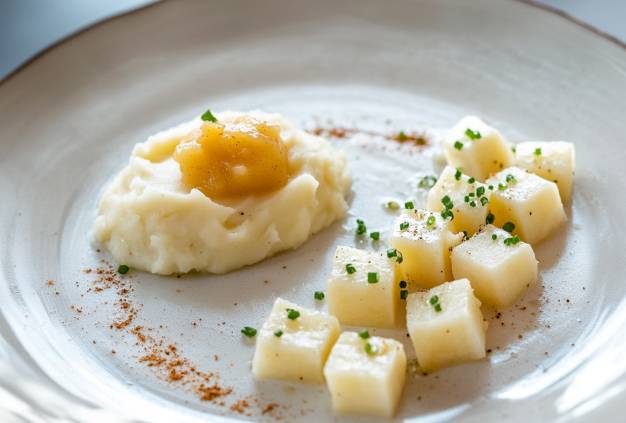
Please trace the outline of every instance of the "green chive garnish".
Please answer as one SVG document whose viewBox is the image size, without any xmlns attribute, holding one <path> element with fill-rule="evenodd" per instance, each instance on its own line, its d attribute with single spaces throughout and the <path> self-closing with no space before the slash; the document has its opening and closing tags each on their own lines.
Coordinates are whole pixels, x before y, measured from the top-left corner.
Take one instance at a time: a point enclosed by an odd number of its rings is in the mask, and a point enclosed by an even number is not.
<svg viewBox="0 0 626 423">
<path fill-rule="evenodd" d="M 436 221 L 436 219 L 434 215 L 430 215 L 427 219 L 426 223 L 427 227 L 430 227 L 434 225 Z"/>
<path fill-rule="evenodd" d="M 378 348 L 369 342 L 366 342 L 364 347 L 365 351 L 368 355 L 376 355 L 378 352 Z"/>
<path fill-rule="evenodd" d="M 492 234 L 492 240 L 495 240 L 493 241 L 497 240 L 497 235 L 496 234 Z"/>
<path fill-rule="evenodd" d="M 366 233 L 367 231 L 366 225 L 365 224 L 363 220 L 359 219 L 356 220 L 357 224 L 356 234 L 358 235 L 362 235 Z"/>
<path fill-rule="evenodd" d="M 454 148 L 460 151 L 463 147 L 463 143 L 458 140 L 454 142 Z"/>
<path fill-rule="evenodd" d="M 375 241 L 378 241 L 380 238 L 380 232 L 376 231 L 377 232 L 371 232 L 370 234 L 370 238 Z"/>
<path fill-rule="evenodd" d="M 325 296 L 324 292 L 320 291 L 316 291 L 314 294 L 314 299 L 320 301 L 324 299 L 325 297 Z"/>
<path fill-rule="evenodd" d="M 429 300 L 429 302 L 432 306 L 433 305 L 439 302 L 439 297 L 436 295 L 432 296 Z"/>
<path fill-rule="evenodd" d="M 481 135 L 479 131 L 473 131 L 472 129 L 468 128 L 467 128 L 465 132 L 465 134 L 468 138 L 472 140 L 476 140 L 481 138 Z"/>
<path fill-rule="evenodd" d="M 541 156 L 542 154 L 542 149 L 540 148 L 536 148 L 534 151 L 534 155 L 537 156 Z"/>
<path fill-rule="evenodd" d="M 476 196 L 480 197 L 481 196 L 485 194 L 485 187 L 483 186 L 478 186 L 476 190 Z"/>
<path fill-rule="evenodd" d="M 517 182 L 517 181 L 514 175 L 511 174 L 507 174 L 506 177 L 506 182 L 509 183 L 513 183 Z"/>
<path fill-rule="evenodd" d="M 203 121 L 214 122 L 214 123 L 217 122 L 217 118 L 213 115 L 210 109 L 206 110 L 201 116 L 201 120 Z"/>
<path fill-rule="evenodd" d="M 403 231 L 409 228 L 409 222 L 401 222 L 399 228 L 401 228 L 399 229 Z"/>
<path fill-rule="evenodd" d="M 486 223 L 489 224 L 493 224 L 493 223 L 495 220 L 495 216 L 490 212 L 489 212 L 486 218 Z"/>
<path fill-rule="evenodd" d="M 515 236 L 504 239 L 504 245 L 508 246 L 512 246 L 515 245 L 520 242 L 520 239 L 517 235 Z"/>
<path fill-rule="evenodd" d="M 499 183 L 498 186 L 498 190 L 501 191 L 505 190 L 507 189 L 507 185 L 505 184 Z"/>
<path fill-rule="evenodd" d="M 288 308 L 286 309 L 287 313 L 287 317 L 291 320 L 294 320 L 300 317 L 300 312 L 294 309 Z"/>
<path fill-rule="evenodd" d="M 511 222 L 506 222 L 501 228 L 507 232 L 511 233 L 515 228 L 515 224 Z"/>
<path fill-rule="evenodd" d="M 275 336 L 277 337 L 281 337 L 283 335 L 283 331 L 279 329 L 280 330 L 276 330 L 274 333 Z"/>
<path fill-rule="evenodd" d="M 450 209 L 446 209 L 440 213 L 441 216 L 444 220 L 448 218 L 451 220 L 455 219 L 454 218 L 454 214 L 453 213 Z"/>
<path fill-rule="evenodd" d="M 414 205 L 412 201 L 407 201 L 409 202 L 405 202 L 405 209 L 414 209 Z"/>
<path fill-rule="evenodd" d="M 370 335 L 368 331 L 368 330 L 364 330 L 360 332 L 359 331 L 358 336 L 363 339 L 367 339 L 371 336 Z"/>
<path fill-rule="evenodd" d="M 438 303 L 434 305 L 434 308 L 436 312 L 440 312 L 442 311 L 442 307 L 440 303 Z"/>
<path fill-rule="evenodd" d="M 457 181 L 461 179 L 462 175 L 461 169 L 457 168 L 454 176 Z"/>
<path fill-rule="evenodd" d="M 437 178 L 433 176 L 428 175 L 423 177 L 418 184 L 418 187 L 422 189 L 429 189 L 433 187 L 437 181 Z"/>
<path fill-rule="evenodd" d="M 475 183 L 476 179 L 474 177 L 470 177 L 467 182 L 469 183 L 467 184 L 471 184 Z"/>
<path fill-rule="evenodd" d="M 348 274 L 352 274 L 356 272 L 356 268 L 351 264 L 349 263 L 348 265 L 347 263 L 345 267 Z"/>
<path fill-rule="evenodd" d="M 367 277 L 368 283 L 373 284 L 373 283 L 377 283 L 379 280 L 379 276 L 377 272 L 368 272 Z"/>
<path fill-rule="evenodd" d="M 250 337 L 254 337 L 257 333 L 257 331 L 255 328 L 247 326 L 245 326 L 245 327 L 241 329 L 241 333 L 247 337 L 252 338 Z"/>
<path fill-rule="evenodd" d="M 118 268 L 118 273 L 123 274 L 124 274 L 128 273 L 130 269 L 129 266 L 125 265 L 120 265 Z"/>
<path fill-rule="evenodd" d="M 487 197 L 481 197 L 480 200 L 482 206 L 485 206 L 489 201 Z"/>
<path fill-rule="evenodd" d="M 400 297 L 402 300 L 406 300 L 408 296 L 408 290 L 403 289 L 403 290 L 400 291 Z"/>
</svg>

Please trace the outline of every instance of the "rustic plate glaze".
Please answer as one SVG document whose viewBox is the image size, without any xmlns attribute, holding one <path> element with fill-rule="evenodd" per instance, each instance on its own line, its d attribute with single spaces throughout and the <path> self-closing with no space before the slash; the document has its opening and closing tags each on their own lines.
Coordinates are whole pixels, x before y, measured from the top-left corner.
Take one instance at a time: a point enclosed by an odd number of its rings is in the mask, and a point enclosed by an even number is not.
<svg viewBox="0 0 626 423">
<path fill-rule="evenodd" d="M 422 201 L 424 192 L 416 187 L 421 175 L 437 172 L 436 135 L 466 113 L 482 116 L 514 141 L 564 139 L 576 143 L 578 161 L 573 204 L 565 230 L 537 247 L 542 283 L 500 316 L 489 310 L 488 359 L 425 376 L 412 369 L 397 418 L 409 421 L 464 421 L 615 420 L 624 412 L 626 332 L 626 240 L 621 230 L 626 210 L 626 184 L 624 180 L 626 117 L 626 53 L 622 47 L 556 15 L 517 1 L 398 1 L 390 5 L 372 0 L 315 2 L 272 0 L 256 4 L 237 0 L 229 2 L 165 2 L 101 23 L 45 53 L 0 84 L 0 415 L 2 421 L 169 421 L 296 420 L 316 422 L 334 419 L 326 387 L 253 381 L 249 369 L 254 346 L 238 333 L 243 325 L 259 326 L 277 295 L 314 308 L 313 291 L 323 288 L 335 245 L 358 243 L 353 234 L 356 216 L 385 233 L 394 216 L 380 205 L 389 199 Z M 122 283 L 136 312 L 130 325 L 110 328 L 126 316 L 115 286 L 96 293 L 93 272 L 107 256 L 93 245 L 90 232 L 101 187 L 125 164 L 132 146 L 150 135 L 207 109 L 259 109 L 280 112 L 307 128 L 353 128 L 356 132 L 333 141 L 348 153 L 354 178 L 350 215 L 297 249 L 225 276 L 159 277 L 132 271 Z M 202 401 L 197 381 L 168 381 L 161 366 L 146 366 L 144 346 L 136 326 L 157 342 L 174 343 L 187 365 L 213 374 L 209 381 L 224 389 L 220 398 Z M 428 146 L 400 145 L 388 139 L 400 130 L 426 136 Z M 406 340 L 404 331 L 378 331 Z M 365 248 L 385 248 L 367 242 Z"/>
</svg>

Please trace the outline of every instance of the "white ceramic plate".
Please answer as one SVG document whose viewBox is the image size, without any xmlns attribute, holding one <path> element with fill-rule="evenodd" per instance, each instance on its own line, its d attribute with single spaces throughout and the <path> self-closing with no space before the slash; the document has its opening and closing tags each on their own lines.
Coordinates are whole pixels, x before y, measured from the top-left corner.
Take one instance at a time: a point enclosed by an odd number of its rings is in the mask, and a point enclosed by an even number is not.
<svg viewBox="0 0 626 423">
<path fill-rule="evenodd" d="M 622 230 L 626 209 L 625 154 L 626 112 L 626 54 L 622 47 L 562 18 L 521 2 L 488 0 L 472 1 L 278 1 L 236 2 L 166 2 L 102 23 L 47 52 L 0 84 L 0 397 L 2 421 L 182 421 L 278 418 L 316 422 L 333 419 L 326 387 L 252 381 L 248 366 L 254 349 L 238 332 L 243 325 L 260 326 L 276 295 L 316 308 L 312 292 L 323 287 L 335 245 L 354 242 L 354 217 L 363 217 L 370 228 L 386 229 L 394 217 L 379 205 L 386 199 L 423 198 L 416 185 L 419 175 L 433 172 L 432 148 L 421 150 L 364 135 L 335 143 L 347 151 L 355 178 L 350 217 L 317 235 L 300 248 L 225 276 L 157 277 L 133 271 L 127 282 L 133 304 L 143 304 L 132 325 L 121 331 L 108 326 L 122 316 L 113 288 L 98 294 L 88 291 L 95 276 L 82 272 L 107 256 L 92 247 L 89 234 L 100 189 L 126 162 L 132 146 L 157 131 L 196 115 L 207 108 L 278 111 L 307 128 L 336 125 L 385 133 L 428 130 L 432 136 L 469 112 L 484 117 L 514 141 L 563 139 L 576 143 L 578 160 L 574 199 L 565 231 L 537 247 L 542 283 L 498 319 L 490 310 L 489 359 L 425 375 L 411 373 L 397 419 L 530 421 L 592 419 L 619 420 L 625 410 L 626 331 L 626 239 Z M 160 380 L 158 371 L 139 362 L 142 346 L 128 329 L 140 324 L 150 336 L 177 344 L 183 356 L 202 370 L 219 373 L 221 384 L 234 390 L 219 401 L 201 401 L 189 386 Z M 251 403 L 242 414 L 229 408 L 244 397 Z M 274 401 L 279 406 L 263 415 L 262 410 Z"/>
</svg>

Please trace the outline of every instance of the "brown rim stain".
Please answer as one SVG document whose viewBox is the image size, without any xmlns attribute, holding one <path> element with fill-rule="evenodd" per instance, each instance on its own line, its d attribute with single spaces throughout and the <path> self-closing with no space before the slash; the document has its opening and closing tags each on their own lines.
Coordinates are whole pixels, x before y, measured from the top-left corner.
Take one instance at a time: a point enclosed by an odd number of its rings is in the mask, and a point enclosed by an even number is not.
<svg viewBox="0 0 626 423">
<path fill-rule="evenodd" d="M 26 68 L 38 60 L 58 47 L 71 41 L 91 30 L 103 26 L 112 21 L 132 16 L 165 3 L 165 0 L 157 1 L 156 2 L 141 6 L 138 8 L 102 19 L 94 23 L 76 31 L 60 39 L 46 47 L 22 63 L 4 77 L 0 79 L 0 87 Z M 548 5 L 538 3 L 534 0 L 510 0 L 518 3 L 537 8 L 538 9 L 550 13 L 566 20 L 585 30 L 590 32 L 626 50 L 626 42 L 574 17 L 568 13 Z"/>
</svg>

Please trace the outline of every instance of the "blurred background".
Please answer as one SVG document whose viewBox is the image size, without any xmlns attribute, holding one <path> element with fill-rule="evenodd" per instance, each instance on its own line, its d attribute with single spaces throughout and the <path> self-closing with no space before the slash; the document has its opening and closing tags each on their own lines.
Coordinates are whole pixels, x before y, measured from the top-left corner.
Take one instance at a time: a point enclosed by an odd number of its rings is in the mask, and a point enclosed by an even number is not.
<svg viewBox="0 0 626 423">
<path fill-rule="evenodd" d="M 64 37 L 82 28 L 107 17 L 127 11 L 153 2 L 155 0 L 0 0 L 0 80 L 26 60 L 44 48 Z M 536 2 L 557 8 L 625 42 L 626 38 L 626 0 L 541 0 Z M 172 1 L 187 1 L 185 0 L 168 0 Z"/>
</svg>

